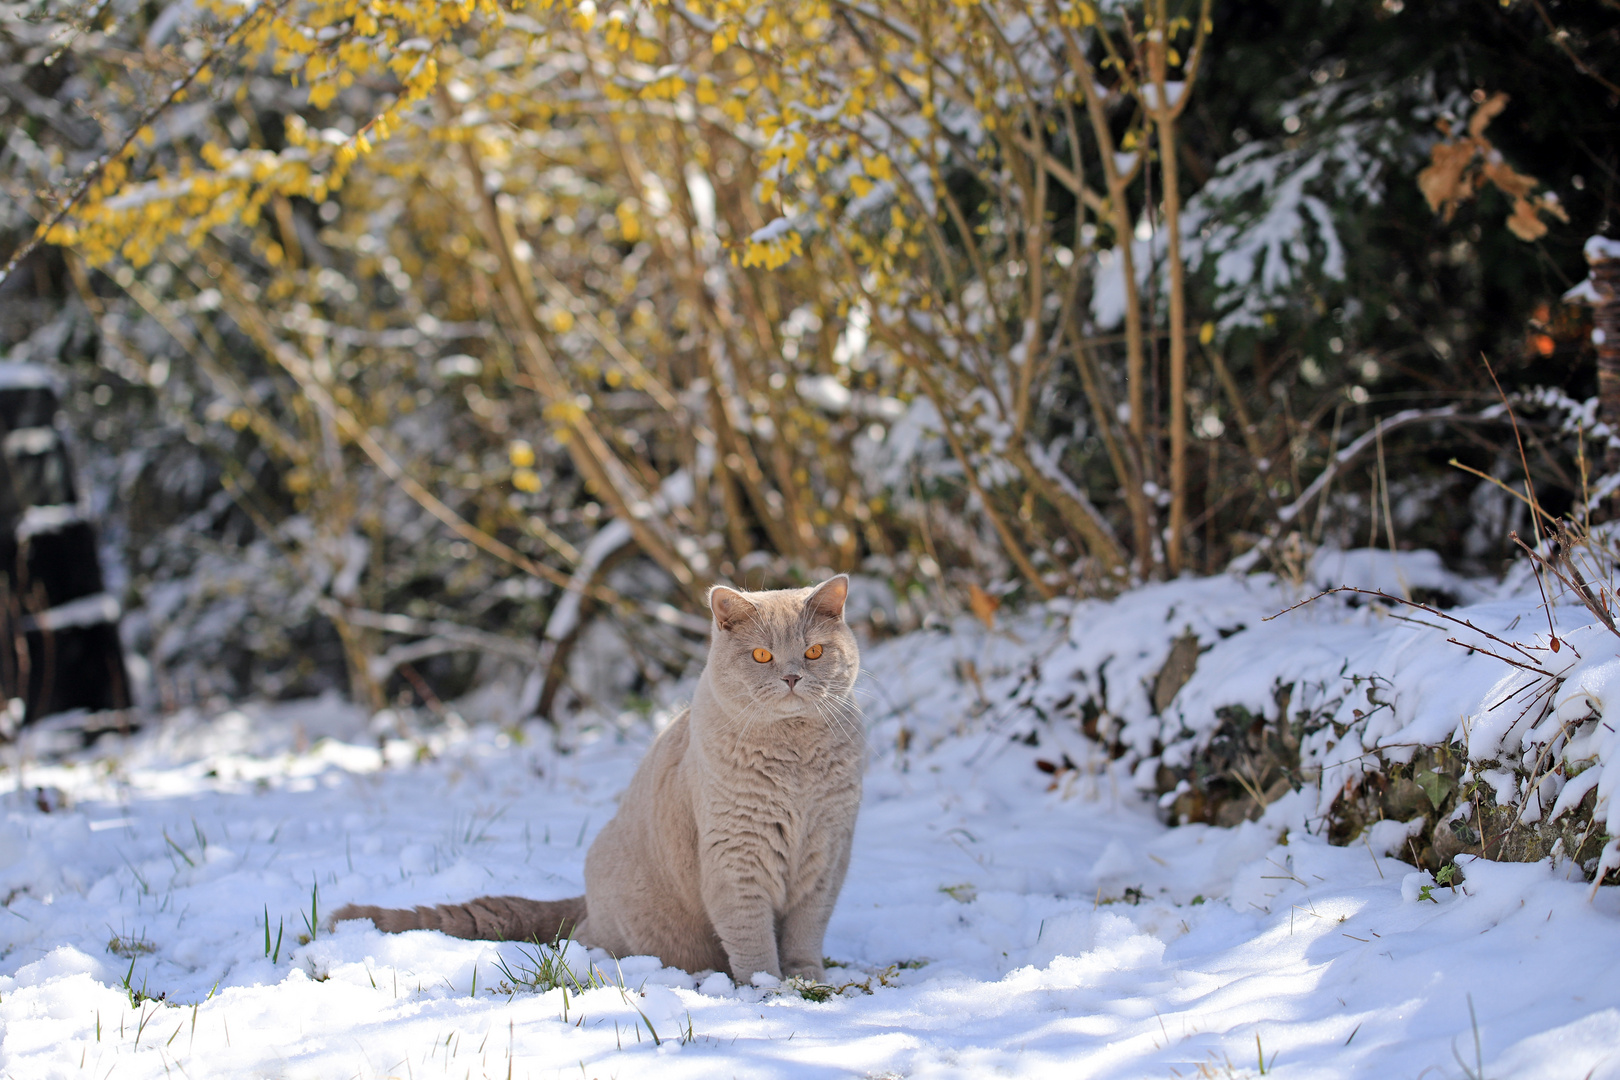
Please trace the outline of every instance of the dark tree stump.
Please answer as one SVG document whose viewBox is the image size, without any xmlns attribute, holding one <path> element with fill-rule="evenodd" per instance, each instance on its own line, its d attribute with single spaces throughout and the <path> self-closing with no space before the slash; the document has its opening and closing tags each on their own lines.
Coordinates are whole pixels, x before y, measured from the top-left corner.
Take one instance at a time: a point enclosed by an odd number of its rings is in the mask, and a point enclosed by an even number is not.
<svg viewBox="0 0 1620 1080">
<path fill-rule="evenodd" d="M 120 603 L 106 592 L 98 556 L 95 530 L 81 509 L 59 414 L 59 400 L 49 371 L 32 365 L 0 363 L 0 695 L 22 703 L 21 723 L 27 724 L 52 714 L 75 710 L 94 712 L 128 709 L 132 703 L 118 630 Z M 17 721 L 14 706 L 6 715 L 11 724 Z"/>
</svg>

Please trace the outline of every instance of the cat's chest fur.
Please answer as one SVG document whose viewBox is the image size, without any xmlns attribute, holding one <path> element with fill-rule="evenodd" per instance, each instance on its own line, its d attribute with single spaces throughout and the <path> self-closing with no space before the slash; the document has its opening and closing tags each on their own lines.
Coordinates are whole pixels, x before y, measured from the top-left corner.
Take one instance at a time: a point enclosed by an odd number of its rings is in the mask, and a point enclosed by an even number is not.
<svg viewBox="0 0 1620 1080">
<path fill-rule="evenodd" d="M 741 818 L 763 827 L 766 823 L 795 844 L 828 814 L 844 817 L 860 799 L 860 779 L 863 767 L 863 743 L 829 728 L 817 717 L 805 717 L 804 721 L 779 721 L 762 730 L 704 730 L 711 725 L 694 721 L 689 755 L 695 799 L 707 818 Z"/>
<path fill-rule="evenodd" d="M 828 725 L 820 716 L 775 719 L 761 723 L 726 713 L 700 690 L 690 721 L 692 726 L 686 761 L 700 820 L 713 826 L 722 823 L 774 830 L 777 852 L 791 857 L 816 836 L 830 818 L 842 825 L 850 819 L 859 801 L 865 742 L 843 728 Z"/>
</svg>

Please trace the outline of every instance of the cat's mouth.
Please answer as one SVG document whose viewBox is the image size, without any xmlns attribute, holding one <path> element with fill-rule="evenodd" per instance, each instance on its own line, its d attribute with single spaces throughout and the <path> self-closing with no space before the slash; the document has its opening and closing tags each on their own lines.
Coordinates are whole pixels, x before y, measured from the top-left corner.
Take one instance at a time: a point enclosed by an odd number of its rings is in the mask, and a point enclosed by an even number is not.
<svg viewBox="0 0 1620 1080">
<path fill-rule="evenodd" d="M 786 679 L 778 680 L 773 696 L 778 702 L 807 702 L 820 696 L 819 691 L 810 683 L 802 678 L 791 684 Z"/>
</svg>

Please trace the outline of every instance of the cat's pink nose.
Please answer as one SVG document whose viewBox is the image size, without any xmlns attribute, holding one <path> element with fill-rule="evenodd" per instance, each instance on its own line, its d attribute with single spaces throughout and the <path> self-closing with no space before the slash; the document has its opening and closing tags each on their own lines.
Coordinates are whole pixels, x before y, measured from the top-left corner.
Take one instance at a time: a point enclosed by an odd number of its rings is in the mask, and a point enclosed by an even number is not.
<svg viewBox="0 0 1620 1080">
<path fill-rule="evenodd" d="M 797 682 L 803 677 L 795 674 L 783 676 L 783 681 L 787 683 L 790 691 L 792 691 Z"/>
</svg>

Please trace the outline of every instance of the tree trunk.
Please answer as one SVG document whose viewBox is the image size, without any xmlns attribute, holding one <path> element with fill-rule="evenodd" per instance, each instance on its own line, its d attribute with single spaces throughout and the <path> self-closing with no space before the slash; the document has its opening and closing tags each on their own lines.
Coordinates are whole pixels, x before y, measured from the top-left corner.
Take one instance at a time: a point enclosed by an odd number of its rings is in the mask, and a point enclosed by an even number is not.
<svg viewBox="0 0 1620 1080">
<path fill-rule="evenodd" d="M 1169 359 L 1169 484 L 1171 497 L 1166 542 L 1167 573 L 1174 578 L 1182 570 L 1187 491 L 1186 464 L 1187 434 L 1186 397 L 1186 331 L 1185 270 L 1182 258 L 1175 104 L 1166 100 L 1165 44 L 1162 39 L 1151 44 L 1150 54 L 1159 100 L 1156 120 L 1161 161 L 1164 215 L 1168 233 L 1167 257 L 1170 280 L 1169 313 L 1170 354 Z"/>
</svg>

